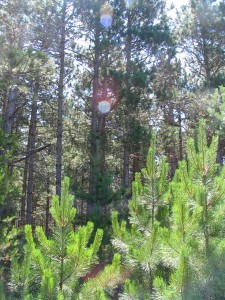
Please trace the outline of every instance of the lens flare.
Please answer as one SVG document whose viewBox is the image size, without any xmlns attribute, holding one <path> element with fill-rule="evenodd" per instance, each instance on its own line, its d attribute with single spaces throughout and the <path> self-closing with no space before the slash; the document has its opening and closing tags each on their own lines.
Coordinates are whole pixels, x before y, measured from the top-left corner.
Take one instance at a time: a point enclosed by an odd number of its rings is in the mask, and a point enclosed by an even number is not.
<svg viewBox="0 0 225 300">
<path fill-rule="evenodd" d="M 110 111 L 111 107 L 110 103 L 107 101 L 101 101 L 100 103 L 99 101 L 98 107 L 99 111 L 103 114 L 108 113 Z"/>
<path fill-rule="evenodd" d="M 132 8 L 132 7 L 134 4 L 135 0 L 125 0 L 125 4 L 128 9 Z"/>
<path fill-rule="evenodd" d="M 105 114 L 109 113 L 113 110 L 114 110 L 119 100 L 119 90 L 118 85 L 110 76 L 106 76 L 106 77 L 100 79 L 94 80 L 93 100 L 97 105 L 98 111 L 103 114 Z"/>
<path fill-rule="evenodd" d="M 112 16 L 108 14 L 103 14 L 105 15 L 101 15 L 100 20 L 101 25 L 105 27 L 106 28 L 111 27 L 112 23 Z"/>
<path fill-rule="evenodd" d="M 111 27 L 112 23 L 113 9 L 111 5 L 107 2 L 106 2 L 101 6 L 100 13 L 100 23 L 106 28 Z"/>
</svg>

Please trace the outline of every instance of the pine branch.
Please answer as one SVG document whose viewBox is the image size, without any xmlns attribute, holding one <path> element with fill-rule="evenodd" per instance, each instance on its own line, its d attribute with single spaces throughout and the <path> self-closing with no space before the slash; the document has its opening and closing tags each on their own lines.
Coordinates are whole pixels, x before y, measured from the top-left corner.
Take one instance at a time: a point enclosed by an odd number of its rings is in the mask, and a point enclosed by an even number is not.
<svg viewBox="0 0 225 300">
<path fill-rule="evenodd" d="M 53 145 L 51 144 L 47 144 L 47 145 L 39 147 L 40 148 L 32 149 L 25 154 L 27 155 L 19 159 L 14 161 L 14 163 L 17 163 L 27 159 L 28 158 L 35 153 L 39 152 L 47 148 L 47 147 L 51 147 Z"/>
</svg>

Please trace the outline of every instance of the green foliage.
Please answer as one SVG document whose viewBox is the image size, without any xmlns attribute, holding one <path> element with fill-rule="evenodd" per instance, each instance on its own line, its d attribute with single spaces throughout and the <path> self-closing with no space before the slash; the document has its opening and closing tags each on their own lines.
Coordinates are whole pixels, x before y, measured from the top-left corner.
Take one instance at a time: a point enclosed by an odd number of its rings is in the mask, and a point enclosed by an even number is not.
<svg viewBox="0 0 225 300">
<path fill-rule="evenodd" d="M 91 289 L 93 297 L 88 299 L 107 299 L 103 289 L 112 289 L 118 282 L 120 267 L 120 259 L 119 255 L 115 255 L 112 265 L 106 266 L 104 271 L 95 278 L 89 280 L 81 286 L 81 280 L 92 268 L 97 262 L 97 253 L 101 244 L 103 233 L 102 229 L 97 229 L 94 238 L 92 238 L 94 227 L 93 222 L 88 222 L 86 226 L 79 226 L 74 232 L 73 225 L 76 210 L 73 206 L 74 200 L 74 196 L 69 193 L 69 178 L 65 177 L 63 184 L 61 199 L 57 196 L 53 196 L 51 211 L 54 221 L 54 225 L 52 237 L 48 238 L 41 226 L 36 227 L 34 236 L 30 225 L 25 225 L 25 235 L 27 243 L 24 247 L 24 257 L 22 261 L 15 259 L 12 260 L 10 289 L 13 296 L 20 299 L 44 299 L 87 299 L 84 295 L 88 295 Z"/>
<path fill-rule="evenodd" d="M 19 251 L 21 247 L 20 243 L 18 239 L 21 238 L 21 232 L 15 228 L 15 217 L 17 205 L 16 201 L 17 199 L 20 187 L 20 183 L 17 179 L 17 175 L 15 171 L 14 174 L 10 174 L 9 166 L 17 150 L 16 139 L 10 135 L 5 133 L 2 127 L 2 122 L 0 119 L 0 264 L 1 268 L 0 272 L 2 272 L 4 276 L 8 274 L 10 262 L 12 256 L 16 256 Z"/>
<path fill-rule="evenodd" d="M 14 193 L 16 184 L 14 183 L 13 185 L 13 176 L 10 175 L 9 168 L 9 163 L 15 154 L 17 149 L 16 140 L 16 139 L 3 131 L 2 126 L 2 122 L 0 119 L 0 192 L 1 190 L 0 197 L 0 206 L 6 200 L 7 196 L 13 193 Z"/>
<path fill-rule="evenodd" d="M 12 258 L 13 257 L 18 257 L 23 245 L 23 235 L 21 230 L 16 228 L 14 225 L 15 219 L 15 217 L 8 217 L 2 220 L 1 219 L 0 238 L 0 264 L 1 268 L 0 271 L 4 272 L 8 272 L 9 265 Z"/>
<path fill-rule="evenodd" d="M 125 296 L 130 295 L 132 299 L 147 299 L 150 295 L 152 288 L 154 274 L 160 261 L 160 242 L 159 238 L 160 226 L 160 222 L 163 221 L 162 207 L 164 206 L 164 199 L 163 197 L 167 187 L 166 183 L 168 170 L 168 166 L 163 157 L 160 163 L 157 163 L 156 156 L 156 149 L 155 144 L 156 138 L 154 137 L 151 142 L 147 158 L 147 166 L 141 173 L 137 173 L 134 181 L 132 185 L 132 198 L 129 203 L 130 221 L 130 227 L 124 220 L 119 224 L 118 217 L 118 212 L 112 213 L 112 222 L 114 235 L 113 242 L 114 247 L 121 253 L 124 264 L 132 271 L 133 282 L 127 282 L 125 286 L 125 291 L 121 299 L 131 299 Z"/>
<path fill-rule="evenodd" d="M 4 291 L 4 285 L 2 281 L 0 281 L 0 299 L 2 300 L 6 300 L 6 297 Z"/>
<path fill-rule="evenodd" d="M 189 139 L 187 143 L 187 161 L 180 161 L 174 177 L 168 185 L 167 178 L 168 165 L 163 158 L 160 162 L 156 155 L 155 140 L 153 139 L 148 154 L 146 168 L 136 175 L 132 188 L 132 198 L 129 204 L 130 224 L 124 221 L 118 222 L 118 212 L 112 213 L 112 220 L 114 236 L 113 241 L 114 247 L 121 253 L 122 261 L 131 274 L 130 279 L 125 282 L 124 289 L 119 299 L 158 299 L 162 300 L 171 299 L 223 299 L 225 294 L 223 283 L 225 278 L 224 257 L 225 252 L 224 243 L 225 179 L 225 167 L 221 168 L 216 162 L 218 137 L 212 137 L 211 142 L 207 139 L 205 122 L 200 120 L 197 140 Z"/>
<path fill-rule="evenodd" d="M 193 0 L 183 7 L 180 17 L 180 22 L 179 31 L 177 35 L 179 41 L 183 48 L 188 54 L 187 58 L 189 65 L 189 67 L 192 71 L 192 75 L 197 77 L 197 81 L 202 80 L 205 86 L 218 87 L 218 84 L 223 83 L 224 61 L 225 55 L 222 44 L 221 36 L 224 38 L 225 33 L 224 29 L 225 27 L 223 6 L 222 2 L 221 5 L 215 1 Z"/>
<path fill-rule="evenodd" d="M 107 289 L 108 293 L 112 292 L 113 288 L 121 281 L 120 260 L 120 255 L 115 253 L 112 264 L 105 267 L 103 271 L 98 274 L 93 278 L 89 279 L 82 287 L 78 298 L 76 299 L 82 299 L 105 300 L 110 299 L 104 294 L 103 289 Z M 109 280 L 110 277 L 110 282 Z"/>
<path fill-rule="evenodd" d="M 90 201 L 94 203 L 104 205 L 110 203 L 112 200 L 113 192 L 110 186 L 110 185 L 112 181 L 109 173 L 103 166 L 102 157 L 100 152 L 98 148 L 95 156 L 92 160 L 93 166 L 93 179 L 95 187 L 96 187 L 95 192 L 90 195 Z"/>
<path fill-rule="evenodd" d="M 225 124 L 224 116 L 225 110 L 225 87 L 223 86 L 218 87 L 211 96 L 210 107 L 209 105 L 208 111 L 211 121 L 211 125 L 213 129 L 218 136 L 222 138 L 224 138 Z"/>
<path fill-rule="evenodd" d="M 133 281 L 132 281 L 128 279 L 128 280 L 125 281 L 124 288 L 122 293 L 120 293 L 119 298 L 121 300 L 128 300 L 145 299 L 150 299 L 150 293 L 144 290 L 143 291 L 143 286 L 138 283 L 139 282 Z"/>
<path fill-rule="evenodd" d="M 225 200 L 224 196 L 225 188 L 224 180 L 225 168 L 220 169 L 216 163 L 217 147 L 217 138 L 213 137 L 210 145 L 208 146 L 205 127 L 205 123 L 202 119 L 200 123 L 197 143 L 195 144 L 193 139 L 189 139 L 187 146 L 187 161 L 183 161 L 179 163 L 179 167 L 170 185 L 169 198 L 171 205 L 171 213 L 170 224 L 168 228 L 162 230 L 161 234 L 163 246 L 162 251 L 163 260 L 165 265 L 169 266 L 172 271 L 168 285 L 159 278 L 155 278 L 156 299 L 175 299 L 168 295 L 175 295 L 179 299 L 205 299 L 209 297 L 212 299 L 220 299 L 224 296 L 225 290 L 221 288 L 221 284 L 224 280 L 224 268 L 221 264 L 221 257 L 225 255 L 225 250 L 223 241 L 224 237 L 224 220 Z M 220 275 L 220 280 L 215 274 L 215 265 Z M 218 256 L 218 248 L 220 253 Z"/>
<path fill-rule="evenodd" d="M 33 242 L 32 235 L 32 233 L 28 232 L 28 228 L 26 228 L 25 231 L 26 239 L 30 241 L 30 244 L 29 241 L 24 247 L 24 258 L 21 264 L 16 257 L 13 257 L 11 264 L 11 278 L 9 287 L 13 296 L 13 297 L 21 299 L 27 299 L 34 286 L 34 278 L 36 274 L 33 271 L 31 267 L 32 247 L 31 241 L 32 242 Z"/>
</svg>

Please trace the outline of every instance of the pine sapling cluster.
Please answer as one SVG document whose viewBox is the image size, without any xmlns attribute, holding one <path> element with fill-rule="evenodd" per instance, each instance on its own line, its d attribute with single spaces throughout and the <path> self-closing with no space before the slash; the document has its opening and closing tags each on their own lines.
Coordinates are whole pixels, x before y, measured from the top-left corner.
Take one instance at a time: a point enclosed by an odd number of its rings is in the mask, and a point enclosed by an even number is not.
<svg viewBox="0 0 225 300">
<path fill-rule="evenodd" d="M 156 158 L 156 148 L 155 144 L 156 138 L 154 137 L 151 143 L 147 158 L 147 166 L 141 173 L 137 173 L 134 181 L 132 185 L 132 198 L 129 203 L 130 221 L 130 225 L 123 221 L 119 224 L 118 217 L 118 213 L 114 212 L 112 216 L 112 221 L 114 234 L 113 243 L 114 247 L 121 253 L 123 262 L 132 274 L 130 280 L 126 280 L 124 292 L 121 296 L 121 299 L 149 299 L 153 286 L 154 275 L 158 268 L 160 261 L 160 248 L 161 246 L 159 237 L 160 223 L 164 218 L 161 217 L 165 215 L 164 202 L 164 196 L 167 181 L 168 165 L 163 158 L 158 164 Z"/>
<path fill-rule="evenodd" d="M 25 225 L 25 234 L 27 243 L 24 248 L 24 258 L 22 262 L 13 259 L 12 268 L 11 282 L 9 287 L 15 299 L 38 299 L 42 300 L 65 299 L 89 299 L 84 295 L 90 294 L 91 299 L 107 299 L 104 289 L 113 289 L 119 279 L 119 275 L 120 255 L 115 255 L 112 265 L 106 266 L 104 270 L 95 277 L 82 283 L 82 279 L 91 269 L 97 262 L 97 253 L 101 244 L 103 233 L 102 229 L 97 229 L 93 238 L 94 224 L 89 221 L 86 226 L 79 226 L 74 232 L 73 225 L 76 210 L 73 206 L 74 202 L 74 196 L 69 193 L 69 179 L 65 178 L 63 184 L 61 200 L 58 196 L 54 196 L 52 202 L 51 213 L 54 220 L 54 225 L 51 237 L 47 237 L 42 227 L 36 227 L 34 235 L 30 225 Z"/>
<path fill-rule="evenodd" d="M 225 252 L 224 233 L 225 189 L 225 167 L 221 167 L 216 163 L 218 138 L 213 136 L 211 141 L 207 140 L 205 123 L 202 119 L 200 123 L 197 140 L 189 139 L 187 143 L 187 159 L 180 162 L 173 179 L 168 182 L 167 175 L 168 166 L 166 162 L 156 155 L 155 140 L 151 142 L 147 160 L 147 167 L 136 175 L 132 190 L 132 199 L 129 204 L 130 222 L 118 222 L 118 213 L 114 212 L 112 218 L 114 236 L 113 245 L 122 256 L 122 262 L 130 271 L 130 279 L 126 281 L 119 299 L 147 299 L 166 300 L 171 299 L 194 300 L 223 299 L 225 295 L 224 282 L 225 278 L 224 257 Z"/>
</svg>

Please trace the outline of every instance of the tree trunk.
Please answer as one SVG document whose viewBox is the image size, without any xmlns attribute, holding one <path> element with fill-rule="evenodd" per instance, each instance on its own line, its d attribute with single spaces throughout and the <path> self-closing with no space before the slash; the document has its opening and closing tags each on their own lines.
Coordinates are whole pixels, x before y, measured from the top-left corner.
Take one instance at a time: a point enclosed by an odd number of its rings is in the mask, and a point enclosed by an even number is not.
<svg viewBox="0 0 225 300">
<path fill-rule="evenodd" d="M 129 155 L 128 144 L 126 143 L 124 143 L 124 150 L 123 167 L 123 185 L 126 187 L 130 186 L 129 185 Z"/>
<path fill-rule="evenodd" d="M 33 183 L 34 165 L 34 161 L 35 153 L 32 152 L 29 158 L 28 172 L 27 193 L 27 206 L 26 223 L 28 224 L 32 224 L 32 216 L 33 196 Z M 37 102 L 38 90 L 38 86 L 36 86 L 35 89 L 34 94 L 34 98 L 32 104 L 32 108 L 30 126 L 30 150 L 34 149 L 35 148 L 36 138 L 36 134 L 37 114 Z"/>
<path fill-rule="evenodd" d="M 108 114 L 102 113 L 100 113 L 98 121 L 98 125 L 99 141 L 100 145 L 99 143 L 100 158 L 101 157 L 100 163 L 101 165 L 99 169 L 101 173 L 101 175 L 103 175 L 106 169 L 106 145 L 107 141 L 106 128 L 106 119 Z M 109 45 L 108 43 L 106 50 L 105 57 L 105 61 L 103 67 L 103 78 L 106 79 L 108 75 L 107 73 L 107 69 L 109 64 L 109 54 L 110 48 L 109 50 Z M 110 36 L 108 32 L 108 39 L 110 39 Z"/>
<path fill-rule="evenodd" d="M 100 169 L 100 171 L 103 175 L 106 168 L 105 164 L 106 146 L 107 139 L 105 130 L 106 126 L 106 115 L 102 114 L 101 113 L 99 120 L 99 124 L 98 128 L 99 136 L 100 140 L 99 141 L 100 143 L 99 148 L 101 160 L 100 163 L 101 164 Z"/>
<path fill-rule="evenodd" d="M 20 220 L 20 226 L 24 225 L 25 224 L 26 214 L 26 202 L 27 190 L 27 186 L 28 168 L 28 158 L 26 158 L 25 161 L 24 169 L 23 184 L 22 190 L 21 203 Z M 29 151 L 29 137 L 28 140 L 27 151 Z M 30 133 L 29 136 L 30 138 Z"/>
<path fill-rule="evenodd" d="M 181 112 L 179 108 L 178 112 L 178 116 L 179 130 L 179 160 L 183 160 L 183 145 L 182 130 L 182 123 Z"/>
<path fill-rule="evenodd" d="M 92 110 L 91 128 L 90 147 L 90 168 L 89 189 L 89 193 L 92 194 L 96 193 L 96 183 L 94 177 L 95 160 L 97 153 L 98 138 L 97 135 L 97 97 L 98 91 L 99 69 L 99 62 L 100 58 L 99 47 L 100 29 L 99 24 L 99 17 L 96 17 L 95 24 L 96 31 L 95 34 L 95 47 L 94 68 L 93 89 Z M 91 214 L 94 208 L 94 204 L 92 203 L 88 203 L 88 214 Z"/>
<path fill-rule="evenodd" d="M 203 59 L 205 71 L 206 81 L 209 87 L 210 85 L 211 87 L 211 69 L 209 59 L 209 51 L 207 43 L 206 30 L 202 24 L 201 25 L 201 35 L 203 51 Z"/>
<path fill-rule="evenodd" d="M 16 100 L 18 92 L 18 90 L 17 86 L 12 86 L 10 89 L 8 96 L 7 101 L 4 101 L 3 105 L 3 122 L 2 127 L 5 133 L 10 135 L 12 133 L 12 129 L 14 121 L 14 116 Z M 4 164 L 8 164 L 8 169 L 10 174 L 12 174 L 14 165 L 13 162 L 10 162 L 5 158 Z M 4 149 L 0 149 L 0 156 L 4 156 L 4 155 L 7 151 L 9 147 L 10 146 L 6 146 Z"/>
<path fill-rule="evenodd" d="M 4 92 L 2 92 L 1 96 L 2 102 L 1 109 L 1 113 L 0 117 L 3 121 L 6 115 L 7 104 L 8 98 L 6 93 Z M 0 124 L 3 130 L 4 128 L 4 124 L 2 124 L 4 123 Z"/>
<path fill-rule="evenodd" d="M 47 192 L 46 207 L 46 214 L 45 227 L 45 231 L 47 237 L 49 233 L 49 224 L 50 208 L 50 174 L 48 174 L 47 179 Z"/>
<path fill-rule="evenodd" d="M 66 32 L 65 33 L 66 21 L 66 0 L 64 0 L 63 5 L 62 11 L 61 28 L 61 33 L 60 48 L 59 52 L 60 56 L 60 72 L 59 76 L 58 95 L 58 111 L 57 130 L 57 134 L 56 155 L 56 195 L 61 196 L 61 192 L 62 170 L 62 140 L 63 128 L 62 124 L 63 112 L 63 99 L 64 87 L 65 65 L 65 50 L 66 40 L 65 36 Z"/>
<path fill-rule="evenodd" d="M 177 150 L 176 143 L 176 139 L 175 141 L 173 134 L 172 136 L 165 146 L 165 151 L 168 158 L 168 161 L 170 165 L 170 176 L 172 179 L 174 175 L 177 167 L 178 161 L 176 153 L 176 148 Z M 172 101 L 171 100 L 168 104 L 164 104 L 162 108 L 164 117 L 164 120 L 166 128 L 171 128 L 173 129 L 176 124 L 174 114 L 174 105 Z M 181 150 L 179 144 L 179 151 Z M 181 136 L 177 137 L 180 138 L 181 138 Z"/>
<path fill-rule="evenodd" d="M 132 44 L 131 25 L 131 13 L 132 12 L 128 11 L 127 22 L 127 35 L 125 48 L 126 56 L 126 73 L 127 77 L 126 82 L 126 97 L 125 101 L 127 109 L 129 106 L 129 97 L 131 90 L 130 78 L 131 74 L 131 52 Z M 125 115 L 125 132 L 124 147 L 123 168 L 123 185 L 126 187 L 130 186 L 129 185 L 130 170 L 129 169 L 129 146 L 127 138 L 127 134 L 129 129 L 129 117 L 126 112 Z"/>
<path fill-rule="evenodd" d="M 12 131 L 13 124 L 14 120 L 14 116 L 15 104 L 18 92 L 18 88 L 16 87 L 11 87 L 10 91 L 9 92 L 7 104 L 4 119 L 4 130 L 5 132 L 10 134 Z"/>
<path fill-rule="evenodd" d="M 140 164 L 139 159 L 140 155 L 139 153 L 135 153 L 133 157 L 133 161 L 132 176 L 132 181 L 136 180 L 135 179 L 135 174 L 140 171 Z"/>
</svg>

